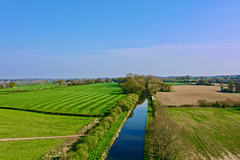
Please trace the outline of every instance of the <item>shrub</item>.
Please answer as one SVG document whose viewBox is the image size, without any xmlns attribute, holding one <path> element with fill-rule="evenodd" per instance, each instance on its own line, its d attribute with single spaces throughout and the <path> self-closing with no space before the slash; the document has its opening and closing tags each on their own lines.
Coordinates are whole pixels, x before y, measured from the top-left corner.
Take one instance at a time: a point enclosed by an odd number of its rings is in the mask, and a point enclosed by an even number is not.
<svg viewBox="0 0 240 160">
<path fill-rule="evenodd" d="M 105 117 L 103 120 L 104 123 L 106 123 L 106 122 L 110 124 L 114 123 L 113 122 L 113 119 L 109 116 L 110 117 Z"/>
<path fill-rule="evenodd" d="M 234 107 L 240 107 L 240 102 L 234 102 Z"/>
<path fill-rule="evenodd" d="M 76 155 L 78 155 L 77 159 L 83 159 L 89 155 L 87 151 L 82 148 L 77 152 L 80 153 Z"/>
<path fill-rule="evenodd" d="M 6 86 L 4 84 L 0 84 L 0 89 L 6 88 Z"/>
<path fill-rule="evenodd" d="M 118 112 L 118 114 L 121 114 L 122 112 L 122 108 L 118 106 L 117 105 L 116 109 Z"/>
<path fill-rule="evenodd" d="M 76 148 L 77 152 L 79 150 L 86 150 L 84 151 L 88 152 L 88 145 L 85 143 L 81 143 L 77 145 Z"/>
<path fill-rule="evenodd" d="M 117 113 L 113 112 L 112 113 L 111 111 L 110 116 L 114 121 L 117 117 Z"/>
<path fill-rule="evenodd" d="M 135 105 L 137 101 L 139 96 L 136 94 L 129 94 L 127 97 L 119 102 L 118 105 L 119 106 L 122 108 L 122 111 L 128 111 L 135 106 Z"/>
<path fill-rule="evenodd" d="M 208 107 L 209 105 L 209 103 L 205 100 L 201 100 L 201 99 L 197 101 L 197 104 L 201 107 Z"/>
<path fill-rule="evenodd" d="M 110 127 L 110 123 L 106 122 L 101 124 L 104 128 L 105 130 L 109 128 Z"/>
<path fill-rule="evenodd" d="M 20 88 L 15 89 L 18 91 L 22 91 L 22 89 Z"/>
<path fill-rule="evenodd" d="M 97 144 L 99 139 L 98 138 L 96 135 L 90 135 L 86 137 L 85 141 L 88 145 L 88 148 L 90 151 L 94 149 L 94 148 Z"/>
<path fill-rule="evenodd" d="M 16 86 L 16 83 L 14 82 L 9 82 L 8 85 L 9 88 L 12 88 Z"/>
<path fill-rule="evenodd" d="M 102 137 L 104 134 L 105 130 L 103 126 L 100 126 L 96 128 L 95 133 L 99 136 L 97 137 Z"/>
</svg>

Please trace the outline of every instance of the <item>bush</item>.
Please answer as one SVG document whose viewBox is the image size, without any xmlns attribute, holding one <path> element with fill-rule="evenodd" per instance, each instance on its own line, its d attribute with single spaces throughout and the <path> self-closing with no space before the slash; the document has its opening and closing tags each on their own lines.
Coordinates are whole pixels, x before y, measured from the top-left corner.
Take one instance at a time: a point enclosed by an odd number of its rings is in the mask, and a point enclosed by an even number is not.
<svg viewBox="0 0 240 160">
<path fill-rule="evenodd" d="M 0 89 L 6 88 L 6 86 L 4 84 L 0 84 Z"/>
<path fill-rule="evenodd" d="M 23 90 L 20 88 L 15 89 L 20 92 L 21 91 Z"/>
<path fill-rule="evenodd" d="M 122 108 L 122 111 L 128 111 L 135 106 L 139 96 L 136 94 L 129 94 L 127 97 L 119 102 L 118 105 L 119 106 Z"/>
<path fill-rule="evenodd" d="M 198 106 L 203 107 L 215 107 L 219 108 L 232 107 L 240 107 L 240 102 L 238 102 L 234 101 L 229 98 L 228 98 L 224 101 L 208 102 L 205 100 L 198 100 Z"/>
<path fill-rule="evenodd" d="M 107 123 L 106 122 L 110 124 L 114 123 L 113 122 L 113 119 L 109 116 L 110 117 L 106 117 L 103 119 L 103 123 Z"/>
<path fill-rule="evenodd" d="M 16 83 L 14 82 L 9 82 L 8 85 L 9 88 L 12 88 L 16 86 Z"/>
<path fill-rule="evenodd" d="M 90 151 L 92 151 L 94 149 L 98 142 L 99 138 L 95 135 L 90 135 L 86 137 L 85 141 L 88 145 L 89 152 Z"/>
<path fill-rule="evenodd" d="M 118 112 L 118 114 L 121 114 L 122 112 L 122 108 L 118 106 L 117 105 L 116 109 Z"/>
<path fill-rule="evenodd" d="M 198 106 L 203 107 L 209 107 L 210 106 L 208 102 L 205 100 L 201 100 L 201 99 L 197 101 Z"/>
<path fill-rule="evenodd" d="M 240 102 L 234 102 L 234 107 L 240 107 Z"/>
<path fill-rule="evenodd" d="M 105 131 L 104 127 L 102 126 L 100 126 L 96 128 L 95 133 L 99 136 L 97 137 L 102 137 L 104 135 Z"/>
<path fill-rule="evenodd" d="M 82 144 L 77 145 L 77 149 L 79 150 L 83 150 L 87 152 L 88 152 L 88 145 L 84 143 L 80 143 Z"/>
<path fill-rule="evenodd" d="M 113 112 L 112 113 L 111 111 L 110 116 L 114 121 L 117 117 L 117 113 Z"/>
<path fill-rule="evenodd" d="M 104 128 L 105 130 L 109 128 L 110 127 L 110 123 L 109 122 L 106 122 L 101 124 Z"/>
<path fill-rule="evenodd" d="M 80 154 L 76 154 L 79 156 L 75 158 L 79 159 L 83 159 L 89 155 L 87 151 L 82 148 L 77 152 Z"/>
</svg>

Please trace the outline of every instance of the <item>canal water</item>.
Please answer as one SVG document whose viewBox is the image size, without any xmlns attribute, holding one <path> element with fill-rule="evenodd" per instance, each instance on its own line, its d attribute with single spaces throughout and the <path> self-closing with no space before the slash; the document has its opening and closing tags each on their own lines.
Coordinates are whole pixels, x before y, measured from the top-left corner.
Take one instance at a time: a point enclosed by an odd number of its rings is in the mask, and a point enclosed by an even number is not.
<svg viewBox="0 0 240 160">
<path fill-rule="evenodd" d="M 147 117 L 148 101 L 146 100 L 141 104 L 137 105 L 132 115 L 126 122 L 123 127 L 121 132 L 120 132 L 119 136 L 111 148 L 108 155 L 107 160 L 143 160 L 144 158 L 144 147 L 146 128 Z"/>
</svg>

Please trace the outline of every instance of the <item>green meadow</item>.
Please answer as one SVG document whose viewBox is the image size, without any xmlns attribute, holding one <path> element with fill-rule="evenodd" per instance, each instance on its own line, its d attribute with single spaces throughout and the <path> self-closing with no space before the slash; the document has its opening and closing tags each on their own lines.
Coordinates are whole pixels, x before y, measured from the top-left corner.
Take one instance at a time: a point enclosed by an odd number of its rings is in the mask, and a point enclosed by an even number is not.
<svg viewBox="0 0 240 160">
<path fill-rule="evenodd" d="M 82 127 L 88 124 L 95 119 L 91 117 L 84 118 L 86 117 L 65 116 L 55 115 L 48 115 L 40 113 L 35 113 L 23 111 L 0 109 L 0 139 L 7 138 L 22 138 L 37 137 L 60 136 L 73 135 L 77 133 Z M 0 159 L 38 159 L 43 156 L 49 151 L 61 145 L 68 138 L 58 138 L 56 139 L 48 139 L 28 140 L 6 141 L 0 141 Z"/>
<path fill-rule="evenodd" d="M 63 113 L 73 113 L 89 115 L 102 115 L 107 112 L 120 100 L 126 96 L 122 94 L 122 90 L 117 83 L 105 83 L 103 84 L 96 84 L 80 86 L 65 87 L 52 89 L 43 90 L 28 92 L 8 94 L 0 95 L 0 106 L 24 109 L 29 109 L 39 111 L 43 111 Z"/>
<path fill-rule="evenodd" d="M 63 87 L 67 85 L 61 85 L 53 83 L 51 84 L 32 84 L 19 86 L 12 88 L 8 88 L 0 89 L 0 94 L 6 94 L 18 92 L 23 91 L 30 91 L 37 90 L 48 89 L 52 88 Z"/>
<path fill-rule="evenodd" d="M 61 136 L 77 134 L 77 130 L 78 131 L 84 126 L 88 124 L 94 120 L 96 118 L 88 117 L 67 116 L 53 115 L 21 111 L 12 110 L 0 109 L 0 138 L 15 138 L 36 137 L 57 136 Z"/>
<path fill-rule="evenodd" d="M 0 94 L 0 106 L 2 107 L 0 110 L 0 139 L 23 138 L 45 137 L 74 135 L 85 126 L 94 121 L 95 117 L 91 117 L 91 115 L 95 115 L 102 116 L 116 105 L 116 103 L 126 96 L 122 94 L 122 90 L 117 83 L 106 83 L 102 84 L 96 84 L 80 86 L 63 87 L 51 89 L 23 92 L 7 94 Z M 69 138 L 57 138 L 55 139 L 44 139 L 8 141 L 0 141 L 0 159 L 39 159 L 47 153 L 64 143 Z M 40 113 L 18 110 L 14 109 L 29 109 L 39 111 L 43 111 L 65 113 L 75 113 L 84 114 L 87 116 L 79 116 L 59 115 Z M 5 109 L 4 107 L 14 108 L 12 109 Z"/>
<path fill-rule="evenodd" d="M 63 138 L 59 139 L 48 139 L 32 140 L 14 141 L 0 142 L 0 159 L 12 160 L 28 160 L 39 159 L 51 150 L 61 145 L 67 139 L 61 139 Z"/>
</svg>

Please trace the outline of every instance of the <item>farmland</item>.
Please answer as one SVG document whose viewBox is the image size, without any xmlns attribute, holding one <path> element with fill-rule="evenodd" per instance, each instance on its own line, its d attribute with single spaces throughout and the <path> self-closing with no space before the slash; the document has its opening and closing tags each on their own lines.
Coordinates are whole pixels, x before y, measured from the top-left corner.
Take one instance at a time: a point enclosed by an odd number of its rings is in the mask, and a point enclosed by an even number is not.
<svg viewBox="0 0 240 160">
<path fill-rule="evenodd" d="M 52 88 L 63 87 L 66 85 L 62 85 L 51 83 L 53 84 L 35 84 L 27 85 L 19 86 L 12 88 L 8 88 L 0 89 L 0 94 L 7 94 L 17 92 L 24 91 L 28 91 L 39 90 Z"/>
<path fill-rule="evenodd" d="M 187 130 L 188 134 L 188 139 L 197 151 L 199 158 L 203 158 L 210 159 L 213 157 L 218 158 L 225 158 L 236 159 L 240 158 L 240 112 L 236 110 L 232 109 L 210 108 L 198 108 L 168 108 L 168 111 L 173 119 L 181 126 L 182 126 Z"/>
<path fill-rule="evenodd" d="M 220 92 L 221 90 L 219 86 L 208 86 L 184 85 L 182 86 L 173 86 L 173 91 L 175 92 L 158 92 L 157 94 L 158 98 L 162 104 L 167 105 L 177 105 L 193 104 L 197 104 L 197 102 L 200 98 L 201 99 L 209 101 L 218 101 L 225 100 L 228 98 L 229 98 L 234 101 L 240 101 L 240 94 L 236 93 L 224 93 Z"/>
<path fill-rule="evenodd" d="M 82 117 L 70 116 L 50 115 L 21 111 L 10 110 L 0 109 L 0 138 L 13 138 L 34 137 L 57 136 L 62 136 L 76 134 L 78 130 L 82 129 L 81 128 L 89 123 L 95 119 L 91 117 Z"/>
<path fill-rule="evenodd" d="M 178 85 L 187 85 L 187 83 L 178 83 L 166 82 L 166 84 L 171 84 L 175 86 Z"/>
<path fill-rule="evenodd" d="M 40 111 L 56 112 L 61 113 L 74 113 L 88 115 L 102 115 L 113 107 L 118 101 L 122 99 L 125 95 L 121 94 L 122 90 L 119 88 L 117 83 L 108 83 L 104 84 L 95 84 L 82 86 L 78 86 L 59 88 L 54 89 L 42 90 L 32 92 L 28 92 L 11 94 L 0 95 L 0 106 L 6 107 L 28 109 Z"/>
<path fill-rule="evenodd" d="M 0 110 L 0 142 L 1 150 L 0 159 L 38 159 L 43 156 L 51 150 L 61 146 L 65 141 L 69 139 L 68 137 L 56 137 L 53 136 L 59 136 L 78 135 L 78 131 L 92 122 L 97 118 L 90 116 L 94 114 L 102 117 L 104 113 L 109 111 L 116 103 L 125 97 L 125 95 L 121 94 L 122 90 L 116 83 L 106 83 L 104 84 L 97 84 L 82 86 L 67 87 L 43 90 L 8 94 L 4 94 L 0 95 L 0 106 L 4 106 Z M 14 109 L 29 109 L 43 111 L 47 111 L 63 113 L 78 113 L 85 114 L 85 116 L 76 116 L 58 115 L 38 113 Z M 31 140 L 24 140 L 21 138 L 35 138 Z M 4 109 L 4 107 L 15 108 L 13 109 Z M 53 137 L 53 139 L 45 139 L 43 138 Z M 127 116 L 124 113 L 122 117 Z M 39 137 L 44 139 L 36 139 Z M 11 140 L 4 141 L 9 138 Z"/>
<path fill-rule="evenodd" d="M 94 118 L 88 117 L 89 118 L 69 116 L 49 115 L 42 114 L 38 113 L 34 113 L 22 111 L 0 109 L 0 139 L 7 138 L 15 138 L 32 137 L 30 138 L 38 137 L 61 136 L 72 135 L 76 134 L 81 128 L 94 120 Z M 57 139 L 48 139 L 30 140 L 12 141 L 0 142 L 0 159 L 7 159 L 7 157 L 10 159 L 22 159 L 26 158 L 26 154 L 28 159 L 34 159 L 39 158 L 45 154 L 52 149 L 53 149 L 62 144 L 66 139 L 61 138 Z M 12 158 L 9 156 L 13 156 Z"/>
<path fill-rule="evenodd" d="M 195 155 L 194 159 L 198 158 L 201 159 L 210 159 L 214 158 L 231 159 L 240 159 L 240 153 L 240 112 L 234 108 L 214 108 L 205 106 L 207 107 L 166 107 L 166 109 L 171 118 L 179 127 L 184 127 L 187 137 L 186 145 L 191 145 L 194 150 Z M 216 101 L 223 101 L 229 98 L 234 101 L 240 101 L 240 94 L 236 93 L 222 93 L 219 86 L 202 86 L 186 85 L 184 86 L 174 86 L 173 88 L 174 92 L 158 92 L 157 96 L 160 103 L 165 106 L 171 105 L 175 106 L 188 105 L 196 105 L 199 99 L 205 100 L 213 102 Z"/>
<path fill-rule="evenodd" d="M 0 159 L 7 159 L 5 160 L 12 159 L 24 160 L 29 159 L 39 159 L 43 156 L 49 151 L 61 145 L 66 139 L 43 139 L 39 140 L 30 140 L 18 141 L 14 141 L 0 142 Z"/>
</svg>

